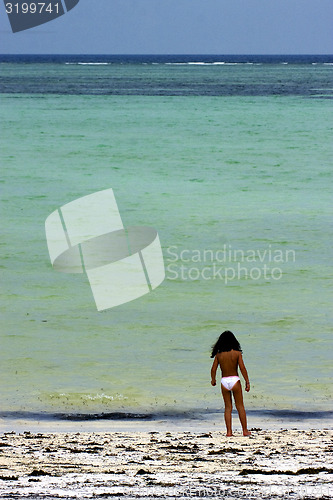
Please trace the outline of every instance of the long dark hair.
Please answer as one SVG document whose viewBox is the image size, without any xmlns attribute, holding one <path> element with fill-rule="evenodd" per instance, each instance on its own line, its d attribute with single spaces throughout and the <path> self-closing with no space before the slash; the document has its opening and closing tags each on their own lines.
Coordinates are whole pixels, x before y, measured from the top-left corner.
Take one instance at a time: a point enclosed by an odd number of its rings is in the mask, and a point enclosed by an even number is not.
<svg viewBox="0 0 333 500">
<path fill-rule="evenodd" d="M 212 358 L 214 358 L 216 354 L 220 352 L 224 352 L 234 350 L 242 352 L 241 346 L 240 345 L 238 341 L 234 335 L 231 331 L 227 330 L 222 333 L 215 344 L 212 347 L 211 359 Z"/>
</svg>

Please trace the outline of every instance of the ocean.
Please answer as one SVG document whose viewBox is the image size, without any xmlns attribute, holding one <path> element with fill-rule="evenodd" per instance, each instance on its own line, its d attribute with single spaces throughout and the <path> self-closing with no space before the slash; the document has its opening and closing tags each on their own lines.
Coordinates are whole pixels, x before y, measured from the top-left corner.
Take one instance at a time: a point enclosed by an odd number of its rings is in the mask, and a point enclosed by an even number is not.
<svg viewBox="0 0 333 500">
<path fill-rule="evenodd" d="M 220 388 L 210 386 L 210 348 L 224 329 L 232 330 L 241 344 L 252 391 L 244 396 L 246 408 L 255 412 L 297 412 L 314 416 L 330 410 L 332 379 L 331 363 L 332 243 L 331 211 L 333 58 L 329 56 L 60 56 L 0 56 L 2 201 L 0 400 L 1 419 L 46 417 L 65 419 L 188 417 L 208 415 L 223 409 Z M 125 226 L 149 226 L 157 229 L 163 252 L 166 278 L 158 288 L 136 300 L 98 312 L 86 276 L 53 271 L 48 254 L 44 225 L 49 214 L 70 201 L 112 187 Z"/>
</svg>

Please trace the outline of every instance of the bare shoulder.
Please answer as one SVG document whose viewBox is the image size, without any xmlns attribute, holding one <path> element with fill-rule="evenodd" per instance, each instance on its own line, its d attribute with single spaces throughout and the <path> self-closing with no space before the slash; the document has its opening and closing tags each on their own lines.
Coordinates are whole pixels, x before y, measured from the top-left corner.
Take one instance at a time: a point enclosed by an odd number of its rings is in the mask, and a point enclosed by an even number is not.
<svg viewBox="0 0 333 500">
<path fill-rule="evenodd" d="M 216 367 L 219 363 L 218 359 L 218 355 L 215 355 L 213 362 L 213 367 Z"/>
<path fill-rule="evenodd" d="M 243 357 L 242 356 L 242 352 L 240 351 L 238 351 L 238 361 L 239 365 L 244 365 Z"/>
</svg>

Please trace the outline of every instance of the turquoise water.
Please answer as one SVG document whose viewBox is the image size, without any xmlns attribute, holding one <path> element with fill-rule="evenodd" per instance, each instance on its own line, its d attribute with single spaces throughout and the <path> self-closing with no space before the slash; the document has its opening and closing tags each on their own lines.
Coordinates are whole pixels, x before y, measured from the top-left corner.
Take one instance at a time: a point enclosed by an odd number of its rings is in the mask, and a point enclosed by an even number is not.
<svg viewBox="0 0 333 500">
<path fill-rule="evenodd" d="M 294 409 L 312 411 L 327 410 L 330 398 L 331 298 L 331 144 L 332 100 L 302 95 L 127 95 L 44 93 L 38 93 L 13 91 L 2 94 L 1 110 L 2 136 L 2 302 L 0 404 L 3 412 L 55 412 L 74 413 L 187 411 L 219 408 L 222 404 L 219 389 L 210 387 L 210 346 L 225 328 L 233 331 L 241 343 L 252 386 L 245 402 L 249 409 Z M 166 279 L 154 292 L 116 308 L 97 312 L 86 276 L 57 273 L 50 264 L 44 230 L 45 218 L 61 205 L 80 197 L 112 186 L 125 226 L 145 225 L 157 228 L 165 257 Z M 72 81 L 81 82 L 88 68 L 90 80 L 97 84 L 106 68 L 98 66 L 11 64 L 2 64 L 3 78 L 24 80 L 24 71 L 39 84 L 51 74 L 61 76 L 68 70 Z M 184 70 L 184 80 L 194 82 L 198 86 L 221 77 L 214 66 L 202 68 L 164 65 L 157 81 L 172 80 L 176 68 L 178 86 Z M 124 78 L 124 71 L 137 76 L 143 89 L 156 70 L 154 65 L 112 66 L 112 78 Z M 269 71 L 275 82 L 284 65 L 262 66 L 249 76 L 248 87 L 263 81 L 263 71 Z M 237 77 L 235 66 L 222 67 L 226 79 L 246 86 L 245 67 Z M 296 81 L 301 67 L 288 66 L 288 80 Z M 331 74 L 330 66 L 318 66 L 326 86 Z M 302 67 L 302 74 L 312 75 L 316 66 Z"/>
</svg>

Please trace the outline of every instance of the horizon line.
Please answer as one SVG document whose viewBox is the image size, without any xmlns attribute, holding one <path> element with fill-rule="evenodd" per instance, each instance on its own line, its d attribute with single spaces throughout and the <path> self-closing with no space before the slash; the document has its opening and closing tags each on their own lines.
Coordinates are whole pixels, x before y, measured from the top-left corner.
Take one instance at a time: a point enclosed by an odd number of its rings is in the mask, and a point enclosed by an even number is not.
<svg viewBox="0 0 333 500">
<path fill-rule="evenodd" d="M 0 53 L 0 56 L 22 55 L 47 56 L 116 56 L 226 56 L 231 57 L 238 56 L 277 56 L 275 57 L 284 56 L 326 56 L 332 56 L 333 58 L 333 53 L 196 53 L 185 53 L 181 52 L 173 53 L 127 53 L 122 53 Z"/>
</svg>

